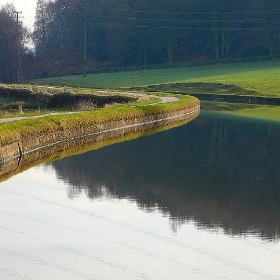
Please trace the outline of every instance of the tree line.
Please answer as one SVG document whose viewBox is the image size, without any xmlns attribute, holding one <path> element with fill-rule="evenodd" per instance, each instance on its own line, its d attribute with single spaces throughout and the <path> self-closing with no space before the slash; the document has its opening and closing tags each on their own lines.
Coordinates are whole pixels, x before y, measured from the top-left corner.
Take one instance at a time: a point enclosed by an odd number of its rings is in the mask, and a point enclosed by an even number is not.
<svg viewBox="0 0 280 280">
<path fill-rule="evenodd" d="M 82 52 L 85 46 L 88 57 L 116 66 L 146 65 L 160 63 L 185 62 L 190 60 L 213 59 L 254 56 L 279 56 L 280 1 L 270 0 L 238 0 L 234 1 L 224 0 L 194 0 L 190 1 L 176 0 L 171 1 L 167 0 L 156 1 L 150 0 L 101 0 L 97 1 L 85 0 L 58 0 L 54 1 L 38 0 L 34 38 L 37 55 L 60 49 L 66 49 L 71 52 Z"/>
<path fill-rule="evenodd" d="M 227 59 L 233 59 L 251 57 L 278 57 L 280 53 L 280 0 L 238 0 L 234 1 L 226 0 L 172 0 L 163 0 L 159 1 L 145 0 L 37 0 L 37 4 L 34 30 L 32 37 L 35 47 L 35 61 L 42 57 L 52 59 L 56 62 L 59 55 L 60 61 L 69 59 L 74 60 L 73 65 L 79 65 L 88 63 L 88 69 L 92 70 L 98 67 L 103 68 L 145 66 L 157 64 L 168 64 Z M 26 37 L 26 31 L 16 19 L 13 6 L 6 6 L 0 10 L 0 80 L 5 81 L 20 81 L 24 79 L 26 54 L 23 41 Z M 43 63 L 41 68 L 47 68 L 47 64 Z"/>
<path fill-rule="evenodd" d="M 19 13 L 17 13 L 13 5 L 6 5 L 0 9 L 0 82 L 25 82 L 25 77 L 27 57 L 28 52 L 24 44 L 28 36 L 28 32 L 22 25 L 19 19 Z"/>
</svg>

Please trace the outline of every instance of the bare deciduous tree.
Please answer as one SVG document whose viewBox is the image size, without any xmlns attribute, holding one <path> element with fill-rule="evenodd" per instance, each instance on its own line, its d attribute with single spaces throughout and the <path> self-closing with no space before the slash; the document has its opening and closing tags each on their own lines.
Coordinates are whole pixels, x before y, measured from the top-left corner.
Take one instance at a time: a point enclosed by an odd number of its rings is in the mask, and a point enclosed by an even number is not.
<svg viewBox="0 0 280 280">
<path fill-rule="evenodd" d="M 24 40 L 27 32 L 20 23 L 15 16 L 15 9 L 13 5 L 6 5 L 0 9 L 0 81 L 5 82 L 24 82 L 25 78 L 23 66 L 23 59 L 25 55 Z"/>
</svg>

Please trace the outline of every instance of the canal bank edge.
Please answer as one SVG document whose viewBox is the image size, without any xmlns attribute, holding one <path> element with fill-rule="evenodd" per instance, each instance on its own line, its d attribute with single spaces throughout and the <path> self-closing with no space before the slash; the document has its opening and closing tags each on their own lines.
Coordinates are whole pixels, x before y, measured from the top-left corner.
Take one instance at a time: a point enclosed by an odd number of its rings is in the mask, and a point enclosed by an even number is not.
<svg viewBox="0 0 280 280">
<path fill-rule="evenodd" d="M 192 114 L 197 114 L 200 110 L 200 103 L 198 99 L 194 97 L 185 98 L 182 96 L 179 101 L 171 103 L 148 106 L 144 107 L 139 106 L 129 107 L 117 107 L 108 111 L 108 113 L 101 120 L 96 110 L 86 113 L 55 117 L 52 116 L 41 119 L 20 121 L 22 122 L 20 131 L 14 129 L 12 123 L 2 124 L 1 126 L 5 125 L 5 129 L 10 132 L 9 137 L 4 139 L 0 134 L 0 166 L 7 162 L 17 158 L 19 159 L 25 155 L 47 147 L 55 145 L 78 138 L 102 134 L 119 130 L 132 129 L 136 130 L 140 127 L 146 126 L 151 127 L 151 125 L 157 126 L 158 123 L 169 121 L 174 122 L 179 121 Z"/>
<path fill-rule="evenodd" d="M 111 132 L 101 133 L 90 136 L 80 137 L 43 148 L 37 150 L 31 153 L 26 154 L 20 158 L 13 159 L 4 163 L 0 166 L 0 183 L 21 172 L 42 163 L 55 161 L 66 157 L 88 152 L 94 150 L 115 144 L 136 139 L 140 137 L 146 136 L 161 132 L 184 125 L 190 122 L 199 115 L 199 110 L 197 113 L 188 115 L 181 120 L 175 119 L 171 119 L 157 123 L 157 127 L 155 124 L 146 124 L 145 126 L 137 127 L 136 132 L 134 127 L 123 129 L 115 130 Z"/>
</svg>

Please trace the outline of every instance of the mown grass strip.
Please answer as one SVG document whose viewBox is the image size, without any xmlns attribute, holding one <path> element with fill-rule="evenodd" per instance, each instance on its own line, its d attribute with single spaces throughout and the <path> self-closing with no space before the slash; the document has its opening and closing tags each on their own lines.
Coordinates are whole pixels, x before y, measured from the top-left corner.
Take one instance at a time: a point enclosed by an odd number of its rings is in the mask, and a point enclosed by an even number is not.
<svg viewBox="0 0 280 280">
<path fill-rule="evenodd" d="M 180 100 L 178 102 L 162 104 L 158 104 L 147 106 L 142 106 L 135 103 L 116 106 L 102 109 L 98 109 L 85 112 L 81 112 L 76 114 L 62 115 L 50 116 L 37 119 L 17 121 L 9 123 L 4 123 L 0 125 L 0 142 L 2 146 L 23 139 L 27 139 L 31 136 L 44 134 L 48 133 L 52 133 L 58 130 L 66 130 L 75 127 L 84 127 L 93 126 L 99 124 L 103 124 L 108 122 L 126 119 L 133 119 L 146 116 L 182 110 L 199 104 L 199 102 L 196 98 L 189 96 L 180 96 Z"/>
<path fill-rule="evenodd" d="M 247 91 L 252 91 L 261 96 L 280 96 L 280 60 L 274 60 L 272 61 L 250 62 L 245 63 L 225 64 L 220 64 L 208 66 L 204 66 L 164 69 L 120 72 L 110 73 L 91 74 L 86 77 L 76 76 L 69 76 L 32 80 L 31 83 L 38 83 L 58 85 L 66 84 L 72 86 L 79 86 L 101 88 L 111 88 L 128 87 L 145 86 L 157 84 L 180 83 L 192 83 L 196 82 L 228 84 L 237 86 Z"/>
</svg>

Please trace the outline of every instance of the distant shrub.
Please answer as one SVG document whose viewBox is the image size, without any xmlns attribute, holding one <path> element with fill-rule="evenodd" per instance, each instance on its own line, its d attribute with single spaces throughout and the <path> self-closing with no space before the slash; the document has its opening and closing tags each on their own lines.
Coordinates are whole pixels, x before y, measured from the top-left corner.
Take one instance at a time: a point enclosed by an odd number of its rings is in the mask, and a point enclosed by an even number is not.
<svg viewBox="0 0 280 280">
<path fill-rule="evenodd" d="M 72 109 L 74 110 L 78 110 L 82 111 L 85 110 L 89 110 L 96 109 L 97 108 L 97 104 L 91 100 L 89 99 L 81 99 L 79 100 L 78 100 L 76 104 L 73 105 Z"/>
<path fill-rule="evenodd" d="M 34 108 L 40 109 L 43 108 L 47 108 L 49 107 L 49 103 L 51 99 L 52 95 L 48 93 L 44 92 L 36 92 L 38 93 L 34 93 L 30 94 L 29 103 L 29 107 Z"/>
<path fill-rule="evenodd" d="M 101 108 L 105 106 L 106 104 L 119 103 L 127 103 L 135 101 L 135 98 L 122 96 L 103 96 L 84 94 L 72 94 L 68 92 L 62 92 L 64 93 L 57 94 L 52 96 L 49 102 L 49 108 L 64 108 L 75 109 L 80 110 L 82 107 L 82 110 L 86 110 L 94 108 Z"/>
<path fill-rule="evenodd" d="M 1 110 L 16 110 L 20 107 L 26 107 L 26 104 L 28 103 L 21 101 L 16 101 L 14 102 L 8 102 L 4 104 L 1 106 Z"/>
<path fill-rule="evenodd" d="M 14 85 L 4 86 L 4 85 L 0 87 L 0 98 L 5 101 L 0 103 L 0 110 L 7 110 L 18 109 L 20 104 L 24 108 L 37 109 L 35 110 L 46 109 L 51 109 L 62 108 L 70 110 L 89 110 L 97 108 L 102 108 L 106 105 L 115 104 L 120 104 L 132 102 L 136 100 L 136 98 L 129 97 L 123 96 L 103 96 L 84 93 L 81 94 L 73 93 L 71 89 L 64 87 L 63 90 L 45 87 L 41 86 L 36 88 L 26 84 L 25 88 L 18 88 L 18 85 Z"/>
<path fill-rule="evenodd" d="M 3 97 L 13 97 L 19 100 L 25 101 L 29 101 L 30 91 L 26 89 L 22 89 L 4 88 L 0 88 L 0 96 Z"/>
</svg>

